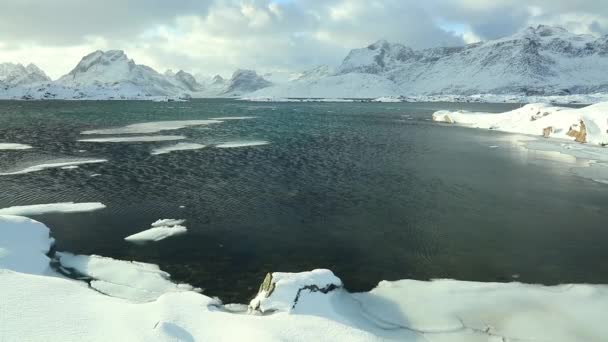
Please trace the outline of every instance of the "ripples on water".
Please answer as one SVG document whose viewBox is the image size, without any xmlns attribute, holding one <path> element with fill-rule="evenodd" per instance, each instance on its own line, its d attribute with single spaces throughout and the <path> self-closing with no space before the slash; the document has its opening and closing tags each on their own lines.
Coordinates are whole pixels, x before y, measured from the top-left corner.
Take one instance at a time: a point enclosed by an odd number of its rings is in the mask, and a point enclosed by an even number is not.
<svg viewBox="0 0 608 342">
<path fill-rule="evenodd" d="M 516 273 L 523 282 L 608 282 L 608 267 L 600 261 L 607 259 L 605 219 L 606 187 L 571 174 L 566 167 L 548 167 L 541 161 L 525 155 L 501 133 L 442 127 L 427 120 L 434 110 L 468 106 L 445 104 L 282 103 L 273 105 L 217 100 L 182 103 L 117 102 L 0 102 L 0 141 L 33 145 L 33 150 L 0 151 L 0 172 L 66 158 L 109 159 L 106 163 L 80 165 L 78 169 L 52 169 L 26 174 L 0 177 L 0 207 L 55 202 L 102 202 L 109 207 L 98 212 L 75 214 L 51 214 L 35 217 L 51 226 L 59 250 L 156 263 L 178 280 L 188 282 L 228 301 L 245 301 L 253 294 L 266 271 L 300 271 L 323 267 L 333 269 L 352 290 L 367 290 L 383 279 L 450 277 L 469 280 L 508 281 Z M 190 127 L 156 134 L 187 136 L 180 142 L 207 145 L 201 149 L 152 155 L 155 150 L 173 146 L 178 142 L 91 143 L 76 140 L 95 136 L 81 135 L 82 131 L 124 126 L 135 123 L 251 116 L 255 119 L 231 120 L 207 126 Z M 130 244 L 123 238 L 148 228 L 151 221 L 173 217 L 186 219 L 189 234 L 142 246 Z M 221 149 L 215 146 L 224 142 L 266 142 L 270 144 Z M 469 105 L 471 110 L 506 111 L 509 105 Z"/>
</svg>

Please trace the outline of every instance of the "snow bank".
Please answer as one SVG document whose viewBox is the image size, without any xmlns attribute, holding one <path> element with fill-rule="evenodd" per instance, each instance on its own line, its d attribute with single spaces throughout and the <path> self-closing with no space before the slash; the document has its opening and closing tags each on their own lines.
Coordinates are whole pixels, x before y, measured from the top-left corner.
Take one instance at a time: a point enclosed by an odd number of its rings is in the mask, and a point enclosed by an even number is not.
<svg viewBox="0 0 608 342">
<path fill-rule="evenodd" d="M 134 142 L 148 142 L 165 141 L 182 140 L 187 138 L 181 135 L 156 135 L 154 136 L 144 136 L 122 137 L 96 138 L 84 139 L 80 139 L 76 141 L 83 142 L 111 143 Z"/>
<path fill-rule="evenodd" d="M 153 155 L 158 155 L 170 153 L 176 151 L 194 150 L 201 149 L 206 147 L 206 145 L 199 144 L 195 143 L 177 143 L 177 144 L 169 146 L 154 149 L 151 153 Z"/>
<path fill-rule="evenodd" d="M 0 150 L 21 150 L 30 149 L 33 147 L 32 146 L 24 144 L 12 143 L 0 143 Z"/>
<path fill-rule="evenodd" d="M 78 275 L 91 278 L 90 287 L 102 293 L 136 302 L 147 302 L 155 300 L 164 293 L 195 290 L 192 286 L 185 284 L 176 284 L 171 282 L 169 274 L 160 270 L 157 265 L 132 261 L 125 261 L 94 255 L 90 256 L 80 255 L 75 255 L 68 253 L 62 252 L 57 254 L 58 260 L 62 267 L 72 270 Z"/>
<path fill-rule="evenodd" d="M 151 264 L 116 260 L 109 258 L 56 253 L 62 267 L 89 278 L 90 286 L 84 282 L 49 275 L 49 259 L 45 256 L 53 242 L 45 225 L 26 218 L 0 215 L 0 282 L 2 318 L 0 322 L 0 340 L 14 341 L 45 341 L 49 339 L 65 341 L 250 341 L 507 341 L 524 340 L 547 341 L 603 341 L 608 334 L 604 318 L 608 302 L 608 285 L 564 285 L 548 287 L 537 285 L 463 282 L 451 280 L 421 281 L 404 280 L 391 282 L 384 281 L 368 293 L 348 293 L 341 280 L 327 269 L 301 273 L 271 273 L 263 283 L 247 314 L 241 305 L 223 306 L 220 301 L 196 292 L 189 285 L 177 285 L 171 282 L 168 274 Z"/>
<path fill-rule="evenodd" d="M 104 159 L 94 159 L 92 160 L 84 160 L 62 161 L 53 162 L 31 166 L 20 170 L 8 172 L 0 173 L 0 176 L 7 175 L 15 175 L 41 171 L 47 169 L 56 168 L 60 168 L 68 166 L 74 166 L 87 164 L 102 163 L 108 161 Z"/>
<path fill-rule="evenodd" d="M 216 147 L 221 148 L 230 148 L 245 147 L 258 146 L 271 144 L 267 141 L 251 141 L 247 142 L 247 141 L 240 142 L 236 141 L 238 142 L 229 142 L 223 143 L 216 145 Z"/>
<path fill-rule="evenodd" d="M 87 212 L 99 210 L 106 208 L 104 204 L 97 202 L 82 203 L 66 202 L 61 203 L 41 204 L 34 205 L 16 206 L 0 209 L 0 215 L 8 215 L 25 216 L 38 215 L 50 213 L 66 213 Z"/>
<path fill-rule="evenodd" d="M 544 104 L 532 104 L 507 112 L 498 114 L 490 113 L 482 113 L 439 111 L 433 114 L 433 121 L 461 124 L 477 128 L 493 129 L 501 131 L 559 138 L 598 145 L 608 145 L 608 102 L 601 103 L 578 109 L 551 106 Z"/>
<path fill-rule="evenodd" d="M 169 130 L 176 130 L 192 126 L 199 126 L 220 123 L 222 121 L 214 120 L 183 120 L 181 121 L 158 121 L 154 122 L 138 123 L 116 128 L 99 129 L 83 131 L 81 134 L 88 135 L 94 134 L 103 135 L 138 134 L 147 134 L 156 133 Z"/>
<path fill-rule="evenodd" d="M 555 341 L 599 341 L 608 336 L 608 327 L 602 323 L 604 313 L 608 304 L 608 285 L 563 285 L 549 287 L 516 283 L 505 284 L 499 283 L 479 283 L 449 280 L 440 280 L 429 282 L 402 280 L 393 282 L 383 281 L 379 286 L 368 293 L 354 294 L 355 299 L 360 302 L 364 311 L 369 317 L 388 327 L 398 328 L 403 327 L 421 332 L 428 332 L 427 336 L 448 337 L 461 335 L 460 340 L 470 340 L 476 336 L 485 336 L 484 340 L 532 340 Z"/>
<path fill-rule="evenodd" d="M 12 216 L 8 216 L 4 214 L 0 214 L 0 277 L 1 279 L 3 269 L 24 273 L 41 274 L 46 274 L 49 270 L 49 259 L 46 255 L 55 241 L 49 235 L 49 229 L 41 223 L 24 217 Z M 4 292 L 4 288 L 0 287 L 0 293 Z M 0 320 L 0 332 L 2 323 Z M 2 340 L 2 336 L 0 333 L 0 340 Z"/>
</svg>

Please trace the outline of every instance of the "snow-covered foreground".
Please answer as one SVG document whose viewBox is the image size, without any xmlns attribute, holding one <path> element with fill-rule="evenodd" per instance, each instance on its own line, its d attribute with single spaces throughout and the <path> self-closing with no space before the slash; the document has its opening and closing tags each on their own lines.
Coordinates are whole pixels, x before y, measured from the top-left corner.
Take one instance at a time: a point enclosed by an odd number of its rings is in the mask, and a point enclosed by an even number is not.
<svg viewBox="0 0 608 342">
<path fill-rule="evenodd" d="M 532 104 L 507 112 L 498 114 L 492 113 L 476 113 L 461 111 L 456 112 L 444 111 L 439 111 L 433 114 L 433 121 L 460 124 L 475 127 L 509 132 L 572 140 L 582 143 L 586 143 L 603 146 L 608 145 L 608 102 L 601 103 L 578 109 L 562 107 L 555 107 L 544 104 Z"/>
<path fill-rule="evenodd" d="M 53 242 L 47 226 L 23 217 L 0 215 L 0 341 L 108 341 L 379 341 L 384 340 L 407 341 L 603 341 L 608 335 L 604 317 L 608 306 L 608 285 L 565 285 L 550 287 L 519 284 L 476 283 L 447 280 L 427 282 L 406 280 L 382 283 L 370 292 L 350 293 L 344 288 L 341 280 L 327 269 L 301 273 L 272 273 L 266 277 L 257 296 L 249 305 L 223 305 L 219 300 L 206 296 L 188 285 L 172 283 L 168 274 L 149 264 L 115 260 L 96 256 L 78 256 L 59 252 L 54 256 L 63 272 L 85 277 L 89 282 L 67 279 L 50 268 L 48 253 Z"/>
</svg>

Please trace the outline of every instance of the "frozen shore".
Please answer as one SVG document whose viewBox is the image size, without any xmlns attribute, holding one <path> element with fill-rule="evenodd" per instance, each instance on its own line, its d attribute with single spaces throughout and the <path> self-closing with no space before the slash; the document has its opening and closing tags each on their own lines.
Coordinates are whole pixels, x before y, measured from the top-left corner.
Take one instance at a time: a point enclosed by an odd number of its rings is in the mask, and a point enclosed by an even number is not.
<svg viewBox="0 0 608 342">
<path fill-rule="evenodd" d="M 507 132 L 543 136 L 547 138 L 558 138 L 577 141 L 576 142 L 602 146 L 608 145 L 608 101 L 577 109 L 562 107 L 556 107 L 544 104 L 532 104 L 504 113 L 477 113 L 462 111 L 455 112 L 447 111 L 438 111 L 433 114 L 433 121 L 464 125 L 476 128 L 489 129 Z"/>
<path fill-rule="evenodd" d="M 224 305 L 219 299 L 210 297 L 186 284 L 176 284 L 170 281 L 170 275 L 151 264 L 116 260 L 97 256 L 78 256 L 67 253 L 49 254 L 53 241 L 48 228 L 43 224 L 24 217 L 0 215 L 0 285 L 1 301 L 0 340 L 45 341 L 50 339 L 65 341 L 246 341 L 493 341 L 520 340 L 565 341 L 602 341 L 608 334 L 603 318 L 608 304 L 608 285 L 564 285 L 549 287 L 516 283 L 502 284 L 439 280 L 428 282 L 408 280 L 382 282 L 370 292 L 349 293 L 340 279 L 329 270 L 318 270 L 300 273 L 270 273 L 265 279 L 258 294 L 249 305 Z M 69 279 L 58 273 L 57 269 L 83 280 Z"/>
</svg>

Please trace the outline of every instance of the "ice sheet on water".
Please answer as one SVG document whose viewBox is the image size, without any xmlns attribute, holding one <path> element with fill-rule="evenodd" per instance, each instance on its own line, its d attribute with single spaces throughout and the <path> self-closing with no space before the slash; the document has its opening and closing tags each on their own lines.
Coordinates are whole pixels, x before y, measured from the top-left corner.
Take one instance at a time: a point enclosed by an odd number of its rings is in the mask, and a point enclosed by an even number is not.
<svg viewBox="0 0 608 342">
<path fill-rule="evenodd" d="M 267 145 L 271 143 L 267 141 L 235 141 L 233 142 L 227 142 L 216 145 L 216 147 L 221 148 L 230 148 L 247 147 L 256 146 Z"/>
<path fill-rule="evenodd" d="M 151 224 L 152 227 L 168 226 L 181 225 L 187 221 L 184 219 L 159 219 Z"/>
<path fill-rule="evenodd" d="M 101 292 L 109 295 L 131 300 L 135 302 L 147 302 L 155 300 L 163 294 L 169 292 L 190 291 L 195 288 L 185 284 L 176 284 L 171 281 L 169 274 L 159 269 L 158 265 L 132 261 L 125 261 L 94 255 L 89 256 L 60 252 L 56 254 L 60 263 L 64 267 L 75 271 L 79 274 L 92 278 L 91 286 Z"/>
<path fill-rule="evenodd" d="M 234 116 L 232 117 L 224 117 L 212 118 L 212 120 L 218 120 L 222 121 L 229 120 L 243 120 L 254 119 L 258 117 L 252 116 Z"/>
<path fill-rule="evenodd" d="M 194 150 L 201 149 L 206 147 L 206 145 L 199 144 L 195 143 L 176 143 L 178 144 L 158 148 L 154 149 L 151 153 L 153 155 L 158 155 L 165 154 L 176 151 Z"/>
<path fill-rule="evenodd" d="M 140 136 L 118 137 L 98 138 L 80 139 L 77 141 L 82 142 L 109 143 L 137 142 L 148 142 L 167 141 L 182 140 L 187 138 L 181 135 L 156 135 L 154 136 Z"/>
<path fill-rule="evenodd" d="M 30 149 L 33 147 L 32 146 L 24 144 L 14 143 L 0 143 L 0 150 L 21 150 Z"/>
<path fill-rule="evenodd" d="M 187 227 L 179 225 L 175 225 L 173 226 L 162 226 L 154 227 L 138 233 L 129 236 L 124 239 L 130 242 L 136 243 L 155 242 L 160 241 L 173 236 L 182 235 L 187 233 Z"/>
<path fill-rule="evenodd" d="M 50 213 L 65 213 L 88 212 L 104 209 L 106 206 L 99 202 L 78 203 L 70 202 L 63 202 L 61 203 L 40 204 L 32 205 L 16 206 L 0 209 L 0 215 L 6 215 L 25 216 L 38 215 Z"/>
<path fill-rule="evenodd" d="M 88 160 L 71 160 L 51 161 L 41 164 L 30 166 L 23 169 L 7 172 L 0 173 L 0 176 L 9 175 L 15 175 L 41 171 L 46 169 L 57 168 L 62 168 L 68 166 L 75 166 L 79 165 L 101 163 L 108 161 L 105 159 L 90 159 Z"/>
<path fill-rule="evenodd" d="M 93 134 L 104 135 L 137 134 L 144 134 L 157 133 L 162 131 L 175 130 L 191 126 L 197 126 L 214 124 L 223 122 L 218 120 L 184 120 L 180 121 L 162 121 L 139 123 L 128 125 L 123 127 L 111 128 L 89 130 L 81 132 L 81 134 L 89 135 Z"/>
</svg>

